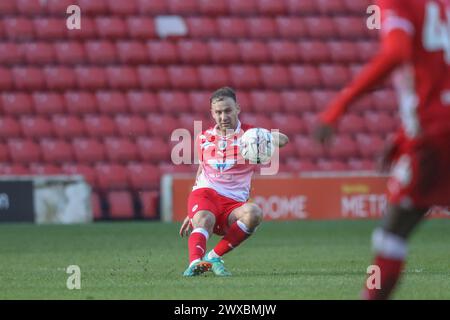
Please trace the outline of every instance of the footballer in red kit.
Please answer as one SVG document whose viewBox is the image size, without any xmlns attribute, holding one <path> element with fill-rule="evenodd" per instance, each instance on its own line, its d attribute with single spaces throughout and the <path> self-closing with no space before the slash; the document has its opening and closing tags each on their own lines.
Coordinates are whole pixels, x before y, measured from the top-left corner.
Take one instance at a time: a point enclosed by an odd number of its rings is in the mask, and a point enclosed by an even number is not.
<svg viewBox="0 0 450 320">
<path fill-rule="evenodd" d="M 262 211 L 256 204 L 248 202 L 252 176 L 258 164 L 250 163 L 243 158 L 240 152 L 240 139 L 245 132 L 253 126 L 242 124 L 238 118 L 240 109 L 233 89 L 226 87 L 214 92 L 210 100 L 211 108 L 211 114 L 216 123 L 215 127 L 203 131 L 195 140 L 196 151 L 199 159 L 199 167 L 194 187 L 188 199 L 187 215 L 180 229 L 181 236 L 190 234 L 188 239 L 189 265 L 183 276 L 197 276 L 211 269 L 217 276 L 230 276 L 231 274 L 225 267 L 221 257 L 239 245 L 253 233 L 262 220 Z M 279 132 L 271 132 L 274 146 L 282 147 L 288 143 L 287 136 Z M 208 238 L 214 233 L 223 237 L 212 250 L 206 253 L 206 245 Z"/>
<path fill-rule="evenodd" d="M 385 168 L 390 168 L 390 177 L 387 184 L 388 189 L 389 205 L 381 227 L 375 230 L 372 237 L 372 245 L 376 256 L 373 264 L 380 266 L 381 276 L 381 288 L 364 288 L 362 299 L 387 299 L 397 284 L 406 258 L 408 237 L 433 205 L 450 206 L 450 0 L 379 0 L 378 4 L 381 9 L 381 50 L 348 87 L 344 89 L 320 116 L 320 123 L 314 134 L 318 141 L 326 143 L 333 134 L 335 124 L 351 103 L 393 73 L 394 85 L 397 91 L 401 124 L 394 140 L 387 146 L 382 159 Z"/>
</svg>

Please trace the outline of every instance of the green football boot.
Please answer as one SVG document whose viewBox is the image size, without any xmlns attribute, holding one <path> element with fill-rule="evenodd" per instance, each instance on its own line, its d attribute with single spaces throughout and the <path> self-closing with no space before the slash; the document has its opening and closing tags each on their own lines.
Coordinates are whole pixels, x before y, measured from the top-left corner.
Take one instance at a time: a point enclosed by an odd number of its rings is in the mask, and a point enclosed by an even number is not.
<svg viewBox="0 0 450 320">
<path fill-rule="evenodd" d="M 188 267 L 183 274 L 183 276 L 189 277 L 196 276 L 203 274 L 203 273 L 208 271 L 211 269 L 212 265 L 211 263 L 203 260 L 199 260 Z"/>
<path fill-rule="evenodd" d="M 224 265 L 224 261 L 220 258 L 214 258 L 208 259 L 208 255 L 207 254 L 204 258 L 204 261 L 208 262 L 212 265 L 211 270 L 218 276 L 230 276 L 233 274 L 226 269 Z"/>
</svg>

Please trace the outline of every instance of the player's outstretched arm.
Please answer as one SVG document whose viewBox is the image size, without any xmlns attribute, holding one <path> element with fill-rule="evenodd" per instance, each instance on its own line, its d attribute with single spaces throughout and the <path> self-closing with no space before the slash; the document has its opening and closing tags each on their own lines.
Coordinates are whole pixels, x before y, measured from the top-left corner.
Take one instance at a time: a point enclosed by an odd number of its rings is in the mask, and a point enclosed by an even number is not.
<svg viewBox="0 0 450 320">
<path fill-rule="evenodd" d="M 274 141 L 274 144 L 280 148 L 284 147 L 289 141 L 289 140 L 288 136 L 280 132 L 272 132 L 272 136 Z"/>
</svg>

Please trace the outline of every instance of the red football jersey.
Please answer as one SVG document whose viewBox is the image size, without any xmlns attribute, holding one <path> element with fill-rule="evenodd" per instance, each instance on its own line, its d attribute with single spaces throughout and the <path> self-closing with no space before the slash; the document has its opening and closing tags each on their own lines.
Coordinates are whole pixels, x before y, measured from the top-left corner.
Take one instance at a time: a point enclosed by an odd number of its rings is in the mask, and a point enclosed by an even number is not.
<svg viewBox="0 0 450 320">
<path fill-rule="evenodd" d="M 408 138 L 415 138 L 427 132 L 450 128 L 450 0 L 379 0 L 378 4 L 382 11 L 382 21 L 381 36 L 385 37 L 389 32 L 395 29 L 402 29 L 411 36 L 413 54 L 411 61 L 403 65 L 396 70 L 393 77 L 399 100 L 399 112 L 404 132 Z"/>
</svg>

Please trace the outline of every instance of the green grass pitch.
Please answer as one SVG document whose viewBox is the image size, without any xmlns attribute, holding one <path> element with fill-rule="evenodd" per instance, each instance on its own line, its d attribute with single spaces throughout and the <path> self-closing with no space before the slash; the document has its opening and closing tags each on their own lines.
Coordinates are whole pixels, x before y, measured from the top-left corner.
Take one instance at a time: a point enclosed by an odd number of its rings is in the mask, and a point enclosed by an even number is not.
<svg viewBox="0 0 450 320">
<path fill-rule="evenodd" d="M 264 222 L 253 236 L 225 257 L 226 266 L 234 275 L 228 278 L 219 278 L 210 273 L 196 278 L 183 278 L 181 274 L 187 266 L 187 240 L 178 236 L 179 224 L 154 222 L 117 222 L 64 226 L 58 225 L 0 224 L 0 299 L 245 299 L 286 299 L 290 300 L 311 299 L 358 299 L 366 276 L 366 270 L 371 261 L 370 236 L 374 227 L 378 225 L 378 221 L 291 221 L 287 222 Z M 401 284 L 393 299 L 450 299 L 450 220 L 427 220 L 411 238 L 409 257 Z M 78 265 L 81 270 L 81 290 L 70 290 L 66 288 L 67 275 L 66 268 L 70 265 Z M 208 250 L 220 239 L 215 235 L 208 243 Z"/>
</svg>

